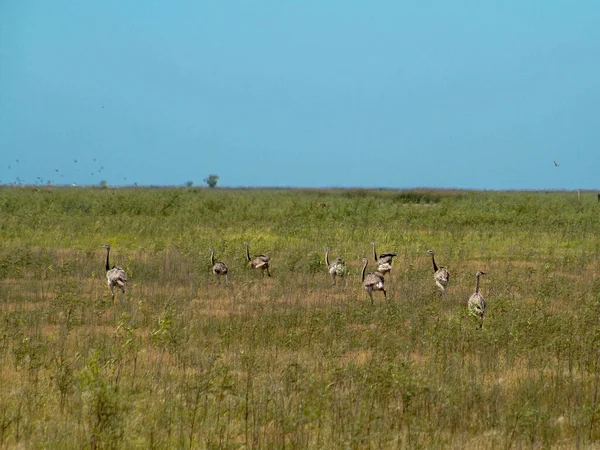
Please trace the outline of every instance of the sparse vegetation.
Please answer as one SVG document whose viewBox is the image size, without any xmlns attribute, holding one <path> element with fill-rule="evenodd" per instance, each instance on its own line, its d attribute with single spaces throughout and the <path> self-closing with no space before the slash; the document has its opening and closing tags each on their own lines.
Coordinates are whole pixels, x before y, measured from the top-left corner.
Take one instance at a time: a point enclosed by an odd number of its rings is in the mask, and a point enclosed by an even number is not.
<svg viewBox="0 0 600 450">
<path fill-rule="evenodd" d="M 591 447 L 600 445 L 600 320 L 600 216 L 596 197 L 569 193 L 352 190 L 240 190 L 169 188 L 74 189 L 70 188 L 0 188 L 0 446 L 31 448 L 257 448 L 456 448 Z M 389 299 L 377 296 L 372 307 L 360 281 L 361 258 L 371 253 L 370 241 L 399 254 L 385 283 Z M 105 278 L 105 251 L 99 247 L 107 241 L 119 249 L 115 257 L 129 275 L 128 291 L 113 303 Z M 466 309 L 477 269 L 488 273 L 480 286 L 488 306 L 482 331 Z M 446 297 L 442 297 L 434 284 L 428 248 L 435 248 L 453 275 Z M 243 241 L 271 256 L 272 279 L 248 269 Z M 326 243 L 346 260 L 347 275 L 332 287 L 322 251 Z M 212 272 L 207 250 L 213 245 L 229 267 L 229 286 L 219 286 Z"/>
</svg>

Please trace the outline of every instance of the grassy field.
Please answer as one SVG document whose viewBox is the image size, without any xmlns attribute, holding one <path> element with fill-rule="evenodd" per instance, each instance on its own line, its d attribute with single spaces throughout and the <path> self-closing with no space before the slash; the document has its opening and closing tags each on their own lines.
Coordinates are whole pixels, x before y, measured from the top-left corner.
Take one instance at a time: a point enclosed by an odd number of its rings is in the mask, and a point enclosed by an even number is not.
<svg viewBox="0 0 600 450">
<path fill-rule="evenodd" d="M 518 192 L 314 190 L 30 188 L 0 188 L 0 446 L 7 448 L 499 448 L 600 448 L 600 206 L 594 193 L 547 192 Z M 377 291 L 373 307 L 360 282 L 361 257 L 371 257 L 370 241 L 375 240 L 379 250 L 399 253 L 387 281 L 388 301 Z M 104 274 L 105 243 L 112 244 L 111 260 L 130 275 L 126 294 L 112 301 Z M 489 306 L 483 330 L 466 309 L 478 268 L 486 272 L 480 288 Z M 324 245 L 330 245 L 333 258 L 344 255 L 350 273 L 332 287 L 324 263 Z M 248 240 L 251 252 L 271 255 L 272 279 L 247 268 L 243 242 Z M 448 296 L 442 298 L 434 283 L 429 248 L 452 275 Z M 210 272 L 209 249 L 230 266 L 230 285 L 220 287 Z"/>
</svg>

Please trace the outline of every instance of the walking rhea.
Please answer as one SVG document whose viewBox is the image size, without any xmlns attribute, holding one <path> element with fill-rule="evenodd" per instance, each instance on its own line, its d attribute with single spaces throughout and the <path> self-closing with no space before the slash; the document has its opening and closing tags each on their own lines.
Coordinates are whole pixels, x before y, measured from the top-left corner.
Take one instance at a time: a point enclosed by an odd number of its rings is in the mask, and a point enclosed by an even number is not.
<svg viewBox="0 0 600 450">
<path fill-rule="evenodd" d="M 327 245 L 325 248 L 325 262 L 329 273 L 332 279 L 332 284 L 335 285 L 336 283 L 336 276 L 343 276 L 345 273 L 345 268 L 344 261 L 342 257 L 338 257 L 330 263 L 329 258 L 329 251 L 330 249 Z"/>
<path fill-rule="evenodd" d="M 384 284 L 385 282 L 384 275 L 378 271 L 370 273 L 365 276 L 366 268 L 368 264 L 368 258 L 363 258 L 362 278 L 361 277 L 364 288 L 370 297 L 371 303 L 373 306 L 373 300 L 372 291 L 382 291 L 386 299 L 387 296 Z"/>
<path fill-rule="evenodd" d="M 446 294 L 446 290 L 448 286 L 450 277 L 448 270 L 444 267 L 438 267 L 435 261 L 434 254 L 435 254 L 433 250 L 428 250 L 427 253 L 431 255 L 434 271 L 434 279 L 435 283 L 439 288 L 444 295 Z"/>
<path fill-rule="evenodd" d="M 381 253 L 378 258 L 376 251 L 375 242 L 371 242 L 373 252 L 373 256 L 375 263 L 377 266 L 377 272 L 383 275 L 391 271 L 392 267 L 393 257 L 397 256 L 397 253 L 391 252 Z"/>
<path fill-rule="evenodd" d="M 271 277 L 269 269 L 270 261 L 270 257 L 263 254 L 257 255 L 252 258 L 250 257 L 249 246 L 249 242 L 243 242 L 246 247 L 246 253 L 247 259 L 249 263 L 252 268 L 259 269 L 262 271 L 266 270 L 268 276 Z M 264 272 L 263 273 L 264 276 Z"/>
<path fill-rule="evenodd" d="M 477 316 L 480 320 L 480 330 L 483 326 L 483 322 L 486 309 L 486 303 L 484 298 L 479 292 L 480 280 L 480 276 L 486 273 L 480 270 L 476 274 L 476 286 L 474 294 L 472 294 L 468 301 L 468 306 L 469 312 L 473 315 Z"/>
<path fill-rule="evenodd" d="M 125 285 L 128 280 L 127 273 L 120 267 L 114 266 L 110 269 L 109 259 L 109 255 L 111 248 L 110 244 L 106 244 L 101 247 L 107 249 L 106 262 L 106 270 L 107 282 L 110 289 L 113 300 L 114 300 L 115 294 L 114 290 L 115 286 L 119 287 L 124 295 L 125 291 Z"/>
<path fill-rule="evenodd" d="M 215 262 L 215 251 L 213 247 L 210 248 L 211 256 L 211 262 L 212 270 L 213 274 L 217 277 L 218 282 L 220 285 L 220 277 L 224 275 L 225 277 L 225 285 L 228 281 L 228 268 L 226 264 L 220 261 Z"/>
</svg>

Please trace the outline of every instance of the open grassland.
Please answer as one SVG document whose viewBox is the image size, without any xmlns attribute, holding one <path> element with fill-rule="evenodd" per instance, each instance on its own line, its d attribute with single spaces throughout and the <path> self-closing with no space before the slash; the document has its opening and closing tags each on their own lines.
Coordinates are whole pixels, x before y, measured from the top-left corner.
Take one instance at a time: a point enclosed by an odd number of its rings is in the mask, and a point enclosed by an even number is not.
<svg viewBox="0 0 600 450">
<path fill-rule="evenodd" d="M 519 193 L 443 191 L 292 190 L 7 188 L 0 192 L 0 447 L 38 448 L 545 448 L 600 447 L 600 205 L 593 194 L 551 193 Z M 379 250 L 399 253 L 387 282 L 388 301 L 377 291 L 373 307 L 360 284 L 360 257 L 371 257 L 370 241 L 375 240 Z M 103 243 L 112 243 L 111 260 L 129 274 L 128 292 L 113 303 L 105 280 Z M 479 268 L 487 272 L 480 288 L 489 305 L 483 331 L 465 308 Z M 349 275 L 332 287 L 323 262 L 323 246 L 346 259 Z M 272 257 L 272 279 L 247 268 L 243 241 L 250 241 L 251 254 L 266 253 Z M 451 273 L 450 293 L 444 299 L 435 288 L 428 248 Z M 210 271 L 209 250 L 230 266 L 230 285 L 219 286 Z"/>
</svg>

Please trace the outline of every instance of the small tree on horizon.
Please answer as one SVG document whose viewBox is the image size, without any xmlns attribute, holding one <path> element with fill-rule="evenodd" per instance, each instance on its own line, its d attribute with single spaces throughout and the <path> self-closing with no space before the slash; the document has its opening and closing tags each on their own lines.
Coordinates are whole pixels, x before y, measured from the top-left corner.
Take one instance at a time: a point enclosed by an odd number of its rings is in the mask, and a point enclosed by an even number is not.
<svg viewBox="0 0 600 450">
<path fill-rule="evenodd" d="M 212 188 L 216 187 L 216 186 L 218 182 L 219 176 L 214 174 L 210 174 L 208 177 L 203 180 L 208 186 L 208 187 Z"/>
</svg>

